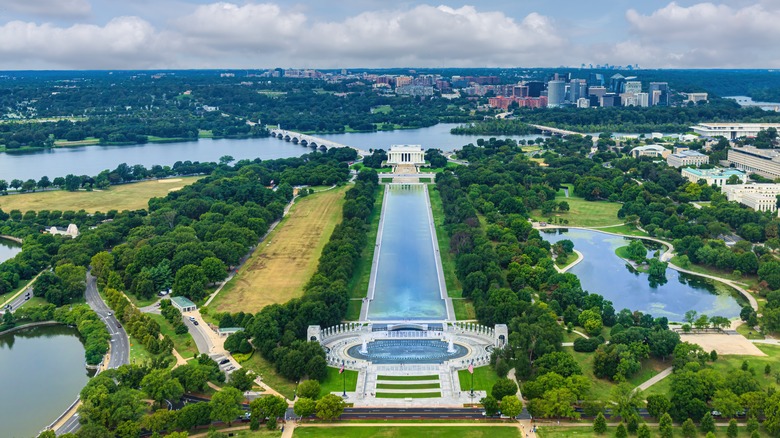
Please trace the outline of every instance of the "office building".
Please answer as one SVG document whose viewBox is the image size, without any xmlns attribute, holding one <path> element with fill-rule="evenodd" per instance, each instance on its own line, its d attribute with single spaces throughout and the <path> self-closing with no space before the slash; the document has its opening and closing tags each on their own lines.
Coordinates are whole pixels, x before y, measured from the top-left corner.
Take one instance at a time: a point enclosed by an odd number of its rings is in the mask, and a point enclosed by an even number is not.
<svg viewBox="0 0 780 438">
<path fill-rule="evenodd" d="M 714 137 L 721 136 L 730 140 L 734 140 L 740 137 L 756 137 L 760 131 L 772 128 L 780 130 L 780 123 L 702 123 L 691 127 L 695 133 L 705 137 Z"/>
<path fill-rule="evenodd" d="M 600 97 L 600 106 L 607 107 L 620 106 L 621 101 L 620 100 L 620 96 L 614 93 L 607 93 Z"/>
<path fill-rule="evenodd" d="M 633 158 L 648 157 L 655 157 L 665 158 L 672 152 L 660 145 L 647 145 L 645 146 L 639 146 L 632 149 L 629 153 Z"/>
<path fill-rule="evenodd" d="M 669 87 L 667 82 L 650 82 L 649 87 L 649 94 L 651 98 L 651 105 L 656 106 L 654 105 L 669 106 Z"/>
<path fill-rule="evenodd" d="M 547 92 L 548 104 L 549 107 L 557 107 L 564 103 L 565 97 L 565 82 L 561 80 L 553 80 L 548 82 Z"/>
<path fill-rule="evenodd" d="M 528 97 L 540 97 L 546 85 L 542 82 L 536 81 L 530 81 L 523 84 L 523 85 L 528 87 Z"/>
<path fill-rule="evenodd" d="M 701 101 L 707 102 L 708 98 L 708 93 L 704 92 L 700 92 L 698 93 L 687 93 L 686 95 L 687 99 L 686 102 L 697 103 Z"/>
<path fill-rule="evenodd" d="M 636 94 L 641 92 L 642 90 L 642 83 L 639 81 L 626 81 L 624 87 L 623 92 L 629 94 Z"/>
<path fill-rule="evenodd" d="M 699 180 L 704 180 L 707 185 L 714 185 L 723 188 L 732 176 L 736 176 L 736 179 L 743 184 L 747 181 L 747 174 L 739 170 L 727 168 L 707 169 L 683 168 L 681 171 L 681 176 L 691 182 L 698 183 Z"/>
<path fill-rule="evenodd" d="M 728 150 L 728 161 L 733 164 L 735 168 L 751 173 L 755 173 L 764 177 L 774 179 L 780 178 L 780 152 L 772 149 L 761 149 L 751 146 L 735 147 Z"/>
<path fill-rule="evenodd" d="M 709 163 L 709 158 L 708 156 L 697 151 L 689 150 L 684 150 L 670 154 L 667 158 L 667 165 L 677 168 L 689 166 L 697 166 Z"/>
<path fill-rule="evenodd" d="M 760 184 L 748 184 L 726 185 L 722 187 L 722 191 L 726 196 L 728 200 L 737 202 L 757 211 L 777 211 L 777 196 L 780 195 L 780 184 L 768 183 Z"/>
<path fill-rule="evenodd" d="M 635 94 L 636 105 L 640 107 L 648 107 L 649 105 L 649 97 L 648 93 L 644 93 L 640 92 Z"/>
<path fill-rule="evenodd" d="M 589 108 L 590 106 L 590 101 L 588 98 L 582 97 L 578 99 L 576 103 L 577 104 L 577 108 Z"/>
</svg>

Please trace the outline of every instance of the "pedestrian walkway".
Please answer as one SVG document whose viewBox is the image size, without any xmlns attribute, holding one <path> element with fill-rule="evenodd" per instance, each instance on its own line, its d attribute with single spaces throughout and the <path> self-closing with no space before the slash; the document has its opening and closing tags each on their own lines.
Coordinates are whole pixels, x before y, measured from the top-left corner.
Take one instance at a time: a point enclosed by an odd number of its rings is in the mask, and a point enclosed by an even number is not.
<svg viewBox="0 0 780 438">
<path fill-rule="evenodd" d="M 643 391 L 667 377 L 672 374 L 674 368 L 670 366 L 641 384 L 637 387 L 634 391 L 638 390 Z"/>
</svg>

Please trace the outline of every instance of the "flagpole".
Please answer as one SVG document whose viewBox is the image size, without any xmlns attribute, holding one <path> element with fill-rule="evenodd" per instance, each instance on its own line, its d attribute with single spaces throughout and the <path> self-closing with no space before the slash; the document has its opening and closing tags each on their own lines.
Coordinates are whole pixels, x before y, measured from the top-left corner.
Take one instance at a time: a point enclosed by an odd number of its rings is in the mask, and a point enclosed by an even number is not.
<svg viewBox="0 0 780 438">
<path fill-rule="evenodd" d="M 345 376 L 346 375 L 344 366 L 345 364 L 343 360 L 342 363 L 342 368 L 343 386 L 343 393 L 342 397 L 345 398 L 347 397 L 346 391 Z"/>
<path fill-rule="evenodd" d="M 473 361 L 472 361 L 470 373 L 471 375 L 471 396 L 473 399 L 474 395 L 474 378 L 473 365 Z"/>
</svg>

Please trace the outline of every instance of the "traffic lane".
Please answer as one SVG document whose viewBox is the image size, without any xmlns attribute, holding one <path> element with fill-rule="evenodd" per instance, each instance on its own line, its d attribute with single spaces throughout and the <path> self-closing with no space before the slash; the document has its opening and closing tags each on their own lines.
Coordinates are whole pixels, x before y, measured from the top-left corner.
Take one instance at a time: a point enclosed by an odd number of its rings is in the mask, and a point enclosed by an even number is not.
<svg viewBox="0 0 780 438">
<path fill-rule="evenodd" d="M 25 292 L 21 294 L 9 303 L 11 313 L 15 311 L 20 307 L 28 300 L 34 296 L 33 293 L 32 288 L 28 288 Z M 5 309 L 2 310 L 5 311 Z"/>
<path fill-rule="evenodd" d="M 211 349 L 211 345 L 208 340 L 208 336 L 202 332 L 203 326 L 202 324 L 195 325 L 188 317 L 183 316 L 182 319 L 193 339 L 199 352 L 209 354 Z"/>
<path fill-rule="evenodd" d="M 129 363 L 129 340 L 126 332 L 117 318 L 103 300 L 98 291 L 95 277 L 88 273 L 86 279 L 85 299 L 90 307 L 100 318 L 105 324 L 110 335 L 111 355 L 108 366 L 110 368 L 116 368 L 122 365 Z"/>
<path fill-rule="evenodd" d="M 60 435 L 68 433 L 74 433 L 78 429 L 80 425 L 79 419 L 79 415 L 80 414 L 76 413 L 68 419 L 60 428 L 55 431 L 56 435 Z"/>
</svg>

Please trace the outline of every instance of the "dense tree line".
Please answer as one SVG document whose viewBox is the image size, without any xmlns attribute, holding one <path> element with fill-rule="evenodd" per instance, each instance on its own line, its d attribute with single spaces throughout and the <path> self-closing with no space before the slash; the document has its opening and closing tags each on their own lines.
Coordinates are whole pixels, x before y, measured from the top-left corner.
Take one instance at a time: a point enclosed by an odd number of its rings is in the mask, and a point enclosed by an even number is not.
<svg viewBox="0 0 780 438">
<path fill-rule="evenodd" d="M 246 331 L 233 334 L 226 340 L 226 344 L 239 351 L 249 335 L 255 348 L 268 360 L 275 364 L 277 372 L 288 379 L 297 380 L 304 376 L 320 381 L 326 376 L 327 368 L 324 352 L 317 342 L 302 341 L 309 325 L 333 326 L 341 322 L 346 313 L 348 297 L 347 282 L 351 279 L 362 249 L 367 244 L 368 218 L 374 207 L 378 187 L 378 178 L 375 170 L 365 169 L 359 173 L 354 186 L 347 191 L 343 208 L 343 220 L 334 230 L 320 257 L 317 270 L 305 286 L 303 297 L 285 303 L 268 306 L 250 318 L 245 315 L 220 316 L 220 326 L 244 326 Z"/>
</svg>

